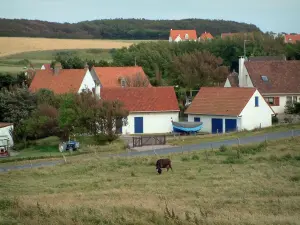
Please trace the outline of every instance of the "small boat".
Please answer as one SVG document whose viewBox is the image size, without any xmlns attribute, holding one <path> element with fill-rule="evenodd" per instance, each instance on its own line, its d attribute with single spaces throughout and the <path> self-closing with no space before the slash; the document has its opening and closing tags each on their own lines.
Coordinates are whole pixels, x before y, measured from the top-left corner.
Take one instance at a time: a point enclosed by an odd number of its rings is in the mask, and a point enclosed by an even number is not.
<svg viewBox="0 0 300 225">
<path fill-rule="evenodd" d="M 203 123 L 201 122 L 176 122 L 172 121 L 173 128 L 173 132 L 178 133 L 195 133 L 201 130 L 203 126 Z"/>
</svg>

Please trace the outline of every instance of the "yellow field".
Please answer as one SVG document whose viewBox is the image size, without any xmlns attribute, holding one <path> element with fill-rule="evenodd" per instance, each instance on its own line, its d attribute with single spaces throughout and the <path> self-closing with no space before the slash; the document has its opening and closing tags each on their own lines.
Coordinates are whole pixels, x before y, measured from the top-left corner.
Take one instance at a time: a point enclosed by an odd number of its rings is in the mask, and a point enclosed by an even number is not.
<svg viewBox="0 0 300 225">
<path fill-rule="evenodd" d="M 89 40 L 67 39 L 58 39 L 40 38 L 4 37 L 0 37 L 0 57 L 6 56 L 10 55 L 24 52 L 37 51 L 54 50 L 69 49 L 108 49 L 126 47 L 131 45 L 136 41 L 116 40 Z"/>
</svg>

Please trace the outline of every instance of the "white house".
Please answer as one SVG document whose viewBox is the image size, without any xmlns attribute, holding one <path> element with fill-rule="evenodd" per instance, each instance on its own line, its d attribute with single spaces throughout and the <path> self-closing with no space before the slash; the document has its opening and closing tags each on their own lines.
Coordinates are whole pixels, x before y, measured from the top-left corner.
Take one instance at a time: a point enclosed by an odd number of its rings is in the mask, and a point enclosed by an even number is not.
<svg viewBox="0 0 300 225">
<path fill-rule="evenodd" d="M 82 69 L 62 69 L 61 65 L 60 63 L 55 65 L 54 69 L 48 70 L 49 69 L 37 71 L 35 75 L 29 88 L 30 91 L 36 91 L 40 89 L 47 89 L 52 90 L 55 94 L 74 93 L 80 93 L 85 90 L 94 91 L 99 97 L 100 93 L 100 87 L 96 85 L 90 72 L 88 68 Z"/>
<path fill-rule="evenodd" d="M 237 79 L 232 77 L 228 77 L 225 83 L 224 87 L 253 87 L 257 88 L 264 97 L 268 103 L 272 108 L 276 114 L 280 114 L 284 113 L 285 107 L 287 103 L 291 103 L 296 102 L 300 100 L 300 61 L 293 60 L 287 61 L 282 56 L 281 59 L 275 59 L 271 57 L 271 60 L 267 59 L 266 57 L 262 58 L 247 59 L 243 57 L 239 59 L 239 71 Z"/>
<path fill-rule="evenodd" d="M 171 29 L 170 32 L 169 38 L 169 42 L 173 42 L 188 41 L 197 41 L 197 34 L 196 30 L 175 30 Z"/>
<path fill-rule="evenodd" d="M 188 116 L 188 122 L 203 122 L 203 126 L 202 131 L 212 133 L 222 133 L 240 130 L 251 130 L 257 128 L 267 127 L 272 125 L 272 116 L 274 113 L 261 94 L 256 88 L 242 88 L 234 87 L 230 88 L 220 87 L 202 87 L 185 112 Z"/>
<path fill-rule="evenodd" d="M 14 127 L 12 123 L 4 123 L 0 122 L 0 146 L 4 146 L 9 145 L 7 146 L 12 147 L 14 144 L 12 132 Z"/>
<path fill-rule="evenodd" d="M 129 110 L 129 115 L 127 119 L 128 123 L 127 125 L 122 127 L 121 132 L 123 134 L 140 134 L 167 133 L 172 132 L 173 127 L 171 122 L 172 120 L 176 122 L 179 120 L 179 108 L 175 92 L 173 87 L 134 87 L 122 88 L 105 88 L 101 89 L 101 99 L 108 100 L 118 100 L 123 102 L 125 109 Z"/>
</svg>

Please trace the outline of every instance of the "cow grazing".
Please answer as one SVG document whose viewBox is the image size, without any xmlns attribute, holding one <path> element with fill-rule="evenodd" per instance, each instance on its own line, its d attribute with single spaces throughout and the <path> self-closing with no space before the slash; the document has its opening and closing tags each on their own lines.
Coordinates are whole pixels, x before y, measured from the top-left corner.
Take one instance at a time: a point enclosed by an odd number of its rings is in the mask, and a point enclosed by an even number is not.
<svg viewBox="0 0 300 225">
<path fill-rule="evenodd" d="M 158 161 L 157 159 L 156 165 L 156 169 L 159 174 L 163 173 L 162 172 L 162 168 L 167 168 L 167 172 L 170 168 L 173 172 L 171 164 L 171 160 L 169 159 L 159 159 Z"/>
</svg>

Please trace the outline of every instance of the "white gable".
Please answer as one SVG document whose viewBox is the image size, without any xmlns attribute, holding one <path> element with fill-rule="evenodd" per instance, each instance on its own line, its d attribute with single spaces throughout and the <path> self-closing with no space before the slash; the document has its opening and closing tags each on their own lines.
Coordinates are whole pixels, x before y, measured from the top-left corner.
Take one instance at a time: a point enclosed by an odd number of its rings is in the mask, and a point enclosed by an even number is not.
<svg viewBox="0 0 300 225">
<path fill-rule="evenodd" d="M 83 90 L 87 89 L 91 91 L 93 90 L 94 87 L 95 89 L 95 83 L 91 74 L 89 70 L 87 70 L 85 75 L 83 79 L 80 87 L 78 91 L 78 93 L 81 93 Z"/>
</svg>

